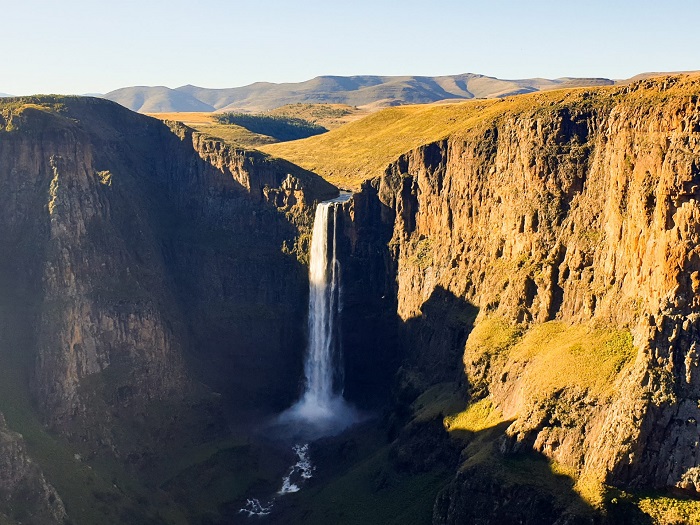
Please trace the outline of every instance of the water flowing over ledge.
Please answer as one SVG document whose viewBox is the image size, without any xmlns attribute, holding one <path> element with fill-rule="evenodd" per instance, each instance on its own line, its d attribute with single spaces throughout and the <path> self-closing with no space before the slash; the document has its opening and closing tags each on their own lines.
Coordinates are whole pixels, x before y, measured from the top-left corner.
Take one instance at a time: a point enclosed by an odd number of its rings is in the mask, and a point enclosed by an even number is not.
<svg viewBox="0 0 700 525">
<path fill-rule="evenodd" d="M 339 318 L 342 308 L 341 265 L 337 258 L 338 209 L 353 196 L 350 192 L 342 192 L 339 197 L 319 204 L 316 209 L 311 246 L 309 273 L 310 284 L 308 325 L 309 337 L 304 368 L 305 376 L 305 389 L 299 401 L 279 416 L 278 421 L 283 426 L 294 426 L 297 422 L 304 425 L 298 430 L 306 437 L 320 437 L 337 433 L 361 419 L 360 413 L 343 399 L 343 366 L 342 343 L 339 331 Z"/>
</svg>

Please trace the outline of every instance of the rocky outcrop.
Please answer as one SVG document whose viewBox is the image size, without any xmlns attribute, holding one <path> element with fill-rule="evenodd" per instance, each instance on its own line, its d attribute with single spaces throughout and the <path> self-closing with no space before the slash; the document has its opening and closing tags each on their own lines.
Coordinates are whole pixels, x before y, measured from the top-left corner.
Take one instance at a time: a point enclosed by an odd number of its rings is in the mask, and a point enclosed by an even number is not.
<svg viewBox="0 0 700 525">
<path fill-rule="evenodd" d="M 30 523 L 39 525 L 62 524 L 68 519 L 61 499 L 54 488 L 47 482 L 40 468 L 28 457 L 22 436 L 8 429 L 4 417 L 0 413 L 0 517 L 4 514 L 7 520 L 12 520 L 18 523 Z"/>
<path fill-rule="evenodd" d="M 571 469 L 579 476 L 623 487 L 674 486 L 697 490 L 700 454 L 697 444 L 697 331 L 700 212 L 700 87 L 695 79 L 679 76 L 607 90 L 580 90 L 540 99 L 534 96 L 516 110 L 482 120 L 473 128 L 407 153 L 388 167 L 383 177 L 365 183 L 359 199 L 377 198 L 383 227 L 391 229 L 391 239 L 379 256 L 395 269 L 394 296 L 405 357 L 401 380 L 405 390 L 419 393 L 432 384 L 456 378 L 460 364 L 446 348 L 459 344 L 461 353 L 477 308 L 476 326 L 490 319 L 512 328 L 512 341 L 497 346 L 466 344 L 464 384 L 473 401 L 487 397 L 509 426 L 500 448 L 504 452 L 530 448 Z M 535 357 L 506 352 L 536 327 L 553 320 L 565 327 L 591 327 L 580 334 L 610 334 L 606 349 L 625 347 L 628 330 L 633 334 L 634 354 L 621 358 L 609 375 L 586 382 L 580 377 L 567 386 L 535 393 L 526 377 Z M 453 336 L 435 332 L 433 318 L 446 323 Z M 596 356 L 593 347 L 585 346 L 581 355 Z"/>
</svg>

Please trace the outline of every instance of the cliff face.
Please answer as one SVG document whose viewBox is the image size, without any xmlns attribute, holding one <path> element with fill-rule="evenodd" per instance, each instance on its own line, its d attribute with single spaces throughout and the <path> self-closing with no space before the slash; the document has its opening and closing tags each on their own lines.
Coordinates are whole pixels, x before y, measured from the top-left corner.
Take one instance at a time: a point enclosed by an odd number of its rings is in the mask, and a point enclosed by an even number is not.
<svg viewBox="0 0 700 525">
<path fill-rule="evenodd" d="M 541 99 L 534 97 L 522 109 L 487 118 L 472 129 L 407 153 L 388 167 L 383 177 L 366 183 L 355 202 L 373 198 L 382 211 L 380 227 L 392 234 L 381 258 L 396 271 L 394 293 L 405 363 L 399 376 L 399 392 L 417 394 L 440 382 L 457 381 L 470 400 L 466 411 L 446 420 L 448 430 L 474 430 L 472 406 L 487 406 L 491 423 L 508 422 L 496 446 L 502 454 L 532 449 L 567 469 L 580 485 L 603 482 L 621 487 L 672 486 L 699 491 L 700 451 L 697 446 L 697 422 L 700 417 L 697 344 L 700 276 L 700 115 L 698 83 L 683 76 L 607 90 L 581 90 Z M 363 206 L 355 205 L 356 236 L 361 236 Z M 459 515 L 445 511 L 437 522 L 458 522 Z M 474 464 L 467 447 L 462 457 L 463 469 Z"/>
<path fill-rule="evenodd" d="M 222 406 L 198 381 L 223 394 L 223 408 L 235 406 L 239 413 L 256 406 L 264 412 L 281 407 L 296 396 L 298 375 L 288 373 L 301 368 L 306 275 L 297 257 L 303 252 L 300 237 L 309 220 L 308 208 L 313 201 L 333 196 L 337 190 L 314 175 L 261 154 L 232 149 L 175 124 L 170 128 L 156 120 L 134 114 L 110 102 L 91 99 L 13 99 L 1 107 L 0 130 L 0 245 L 0 279 L 5 293 L 2 318 L 5 368 L 19 389 L 30 375 L 32 396 L 47 425 L 92 451 L 103 449 L 120 457 L 152 445 L 147 432 L 154 426 L 175 438 L 184 421 L 193 421 L 188 439 L 205 440 L 223 421 L 207 419 Z M 126 429 L 119 418 L 142 420 L 141 430 Z"/>
<path fill-rule="evenodd" d="M 41 470 L 28 456 L 22 437 L 18 434 L 8 429 L 4 418 L 0 413 L 0 502 L 2 510 L 0 517 L 4 515 L 5 520 L 12 520 L 21 523 L 36 523 L 37 525 L 62 524 L 67 517 L 63 503 L 53 486 L 47 483 Z"/>
</svg>

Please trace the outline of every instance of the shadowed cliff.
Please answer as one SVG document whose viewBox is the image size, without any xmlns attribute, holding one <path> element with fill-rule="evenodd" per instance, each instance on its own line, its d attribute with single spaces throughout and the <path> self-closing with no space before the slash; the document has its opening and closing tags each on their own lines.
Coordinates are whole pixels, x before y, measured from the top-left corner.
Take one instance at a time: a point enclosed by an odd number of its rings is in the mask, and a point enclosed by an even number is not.
<svg viewBox="0 0 700 525">
<path fill-rule="evenodd" d="M 114 487 L 100 488 L 115 504 L 81 509 L 72 477 L 88 476 L 83 460 L 114 462 L 141 477 L 162 468 L 163 459 L 185 447 L 196 447 L 228 436 L 228 423 L 280 409 L 296 397 L 300 372 L 307 284 L 304 239 L 313 203 L 338 194 L 336 189 L 311 173 L 255 152 L 239 150 L 205 138 L 180 125 L 169 127 L 157 120 L 134 114 L 111 102 L 89 98 L 37 97 L 4 100 L 0 108 L 0 228 L 1 352 L 0 411 L 6 413 L 9 427 L 24 434 L 29 451 L 66 499 L 67 514 L 80 523 L 124 521 L 118 514 L 129 497 Z"/>
</svg>

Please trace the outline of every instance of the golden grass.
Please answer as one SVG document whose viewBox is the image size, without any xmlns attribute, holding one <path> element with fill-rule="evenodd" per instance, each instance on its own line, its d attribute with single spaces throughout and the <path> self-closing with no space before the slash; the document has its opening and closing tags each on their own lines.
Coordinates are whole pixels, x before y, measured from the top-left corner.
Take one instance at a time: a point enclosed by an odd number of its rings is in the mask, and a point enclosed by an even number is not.
<svg viewBox="0 0 700 525">
<path fill-rule="evenodd" d="M 550 399 L 566 402 L 557 393 L 563 390 L 587 392 L 590 397 L 603 401 L 613 394 L 615 380 L 636 354 L 629 330 L 595 327 L 588 323 L 574 325 L 553 321 L 533 326 L 525 333 L 520 326 L 510 324 L 499 317 L 485 318 L 474 327 L 465 346 L 464 362 L 468 365 L 488 359 L 497 376 L 507 371 L 511 381 L 518 381 L 524 407 Z M 474 432 L 491 428 L 505 421 L 503 415 L 490 398 L 477 399 L 465 407 L 455 383 L 443 383 L 434 386 L 422 394 L 412 405 L 417 420 L 428 420 L 442 414 L 445 427 L 448 431 L 464 430 Z"/>
<path fill-rule="evenodd" d="M 602 400 L 612 395 L 615 380 L 636 354 L 629 331 L 583 324 L 573 325 L 554 321 L 532 326 L 527 331 L 498 317 L 487 317 L 475 325 L 465 346 L 465 364 L 490 361 L 493 378 L 508 370 L 510 381 L 520 383 L 516 395 L 522 396 L 522 407 L 526 409 L 542 402 L 559 404 L 561 414 L 570 414 L 574 424 L 577 415 L 575 408 L 565 406 L 569 397 L 558 394 L 563 390 L 586 391 L 591 398 Z M 466 403 L 457 383 L 442 383 L 429 388 L 412 405 L 415 421 L 426 421 L 442 416 L 444 426 L 453 438 L 467 444 L 462 454 L 466 458 L 460 468 L 464 470 L 475 467 L 508 483 L 527 485 L 554 498 L 562 505 L 573 505 L 583 514 L 605 508 L 607 489 L 600 479 L 579 476 L 575 468 L 537 455 L 505 457 L 498 451 L 498 441 L 513 420 L 501 412 L 493 395 Z"/>
<path fill-rule="evenodd" d="M 503 319 L 498 317 L 489 317 L 476 324 L 470 334 L 465 347 L 465 359 L 467 358 L 471 361 L 475 361 L 485 357 L 490 357 L 497 354 L 515 345 L 520 339 L 522 335 L 522 328 L 507 322 Z"/>
<path fill-rule="evenodd" d="M 254 133 L 241 126 L 218 123 L 215 119 L 216 113 L 196 112 L 175 112 L 171 113 L 152 113 L 148 115 L 163 121 L 171 121 L 180 122 L 197 131 L 212 137 L 220 139 L 235 146 L 246 148 L 257 148 L 261 146 L 278 142 L 275 138 L 260 134 Z"/>
<path fill-rule="evenodd" d="M 216 113 L 206 112 L 168 112 L 164 113 L 145 113 L 150 116 L 162 120 L 167 120 L 181 122 L 186 125 L 192 127 L 200 125 L 209 125 L 215 123 L 214 117 Z"/>
<path fill-rule="evenodd" d="M 651 518 L 654 525 L 667 525 L 696 524 L 700 523 L 700 501 L 681 499 L 664 496 L 654 496 L 640 499 L 638 503 L 638 507 Z"/>
<path fill-rule="evenodd" d="M 275 138 L 265 135 L 254 133 L 243 127 L 235 125 L 228 125 L 216 124 L 214 125 L 208 125 L 190 126 L 202 133 L 212 137 L 221 139 L 233 145 L 245 148 L 258 148 L 261 146 L 278 142 Z"/>
<path fill-rule="evenodd" d="M 659 104 L 670 98 L 700 94 L 700 75 L 675 75 L 667 78 L 680 80 L 664 88 L 664 79 L 641 81 L 637 90 L 626 93 L 627 86 L 591 87 L 548 91 L 510 97 L 503 99 L 475 100 L 457 103 L 404 106 L 385 109 L 322 135 L 301 140 L 262 147 L 263 151 L 288 160 L 322 176 L 334 184 L 343 188 L 358 189 L 363 181 L 381 175 L 388 165 L 402 154 L 422 145 L 434 142 L 455 134 L 476 134 L 505 116 L 537 117 L 539 111 L 551 112 L 563 107 L 587 106 L 601 107 L 622 101 L 632 104 Z"/>
<path fill-rule="evenodd" d="M 276 138 L 252 132 L 241 126 L 230 124 L 221 124 L 215 119 L 220 113 L 210 112 L 164 112 L 146 114 L 159 120 L 180 122 L 197 131 L 239 147 L 248 148 L 258 148 L 280 142 Z M 264 113 L 269 115 L 293 118 L 300 118 L 329 129 L 334 129 L 368 115 L 371 111 L 341 104 L 300 104 L 287 105 Z"/>
<path fill-rule="evenodd" d="M 346 124 L 357 120 L 371 113 L 369 109 L 356 107 L 343 104 L 323 104 L 297 103 L 295 104 L 289 104 L 266 112 L 264 113 L 269 115 L 303 119 L 313 123 L 324 127 L 329 130 L 334 129 Z"/>
<path fill-rule="evenodd" d="M 503 372 L 517 373 L 523 386 L 522 395 L 529 400 L 542 400 L 563 389 L 576 389 L 602 399 L 612 395 L 613 382 L 624 367 L 631 362 L 636 354 L 629 331 L 597 327 L 590 323 L 571 325 L 556 321 L 535 325 L 525 333 L 520 326 L 511 324 L 500 318 L 494 317 L 484 319 L 476 325 L 470 334 L 465 346 L 464 361 L 467 368 L 488 361 Z M 500 365 L 493 362 L 498 357 Z"/>
<path fill-rule="evenodd" d="M 444 418 L 444 426 L 447 431 L 460 431 L 479 432 L 496 426 L 504 421 L 502 414 L 498 409 L 494 407 L 489 399 L 485 398 L 469 405 L 464 411 L 458 413 Z"/>
<path fill-rule="evenodd" d="M 541 399 L 549 397 L 559 390 L 576 388 L 588 392 L 591 396 L 599 398 L 609 398 L 613 393 L 613 382 L 622 369 L 634 358 L 636 352 L 633 346 L 631 334 L 626 330 L 602 329 L 593 327 L 588 324 L 572 325 L 554 321 L 535 326 L 526 333 L 521 341 L 513 347 L 509 354 L 509 361 L 526 364 L 523 370 L 524 395 L 531 399 Z"/>
<path fill-rule="evenodd" d="M 438 140 L 466 127 L 475 126 L 483 117 L 483 113 L 492 109 L 499 101 L 489 100 L 457 104 L 404 106 L 386 109 L 322 135 L 288 143 L 263 147 L 263 151 L 286 159 L 322 176 L 335 185 L 356 190 L 364 180 L 380 175 L 387 165 L 402 154 L 420 145 Z"/>
<path fill-rule="evenodd" d="M 574 425 L 577 416 L 575 408 L 566 406 L 568 396 L 559 396 L 561 391 L 585 392 L 591 398 L 606 402 L 614 393 L 615 380 L 636 355 L 630 331 L 610 328 L 600 328 L 587 323 L 574 325 L 553 321 L 533 326 L 527 332 L 498 318 L 486 318 L 475 326 L 466 344 L 464 360 L 467 365 L 489 361 L 497 374 L 509 373 L 509 381 L 519 382 L 517 395 L 521 397 L 520 405 L 526 412 L 536 405 L 553 403 L 560 406 L 559 415 L 567 415 Z M 506 420 L 490 398 L 484 398 L 469 405 L 462 411 L 444 419 L 445 428 L 449 431 L 479 432 L 496 426 Z M 606 491 L 601 479 L 578 478 L 575 469 L 550 461 L 550 469 L 554 476 L 566 476 L 572 480 L 574 490 L 583 501 L 595 508 L 602 508 Z"/>
</svg>

